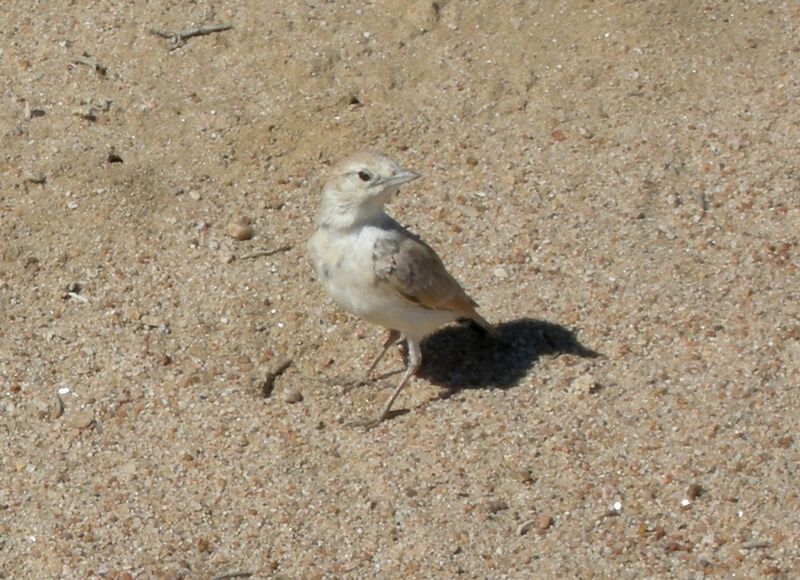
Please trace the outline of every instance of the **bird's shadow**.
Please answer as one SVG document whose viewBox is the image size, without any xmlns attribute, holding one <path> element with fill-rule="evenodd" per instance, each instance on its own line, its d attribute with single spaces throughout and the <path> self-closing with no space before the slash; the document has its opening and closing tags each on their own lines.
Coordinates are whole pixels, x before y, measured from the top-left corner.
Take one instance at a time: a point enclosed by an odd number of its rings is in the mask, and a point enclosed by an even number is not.
<svg viewBox="0 0 800 580">
<path fill-rule="evenodd" d="M 422 363 L 417 375 L 436 385 L 446 388 L 452 393 L 463 389 L 486 388 L 509 388 L 515 386 L 524 377 L 540 357 L 549 355 L 570 354 L 585 358 L 595 358 L 602 355 L 580 344 L 574 332 L 559 324 L 528 318 L 521 318 L 494 326 L 503 342 L 494 340 L 487 336 L 481 336 L 468 326 L 454 326 L 446 327 L 431 335 L 422 342 Z"/>
</svg>

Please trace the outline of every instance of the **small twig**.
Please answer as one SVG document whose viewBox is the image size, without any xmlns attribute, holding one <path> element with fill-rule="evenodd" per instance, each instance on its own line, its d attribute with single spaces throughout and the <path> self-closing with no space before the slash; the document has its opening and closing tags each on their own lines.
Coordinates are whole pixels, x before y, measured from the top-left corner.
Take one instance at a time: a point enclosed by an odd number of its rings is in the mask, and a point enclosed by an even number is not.
<svg viewBox="0 0 800 580">
<path fill-rule="evenodd" d="M 152 34 L 168 40 L 172 46 L 170 50 L 176 49 L 184 45 L 189 38 L 225 31 L 233 28 L 232 24 L 216 24 L 187 29 L 175 32 L 150 28 L 147 31 Z"/>
<path fill-rule="evenodd" d="M 280 361 L 272 370 L 268 372 L 261 386 L 261 390 L 263 398 L 269 398 L 273 391 L 276 379 L 280 376 L 292 365 L 293 361 L 291 358 L 287 358 Z"/>
<path fill-rule="evenodd" d="M 75 292 L 67 292 L 65 296 L 65 297 L 73 299 L 83 303 L 88 303 L 89 299 Z"/>
<path fill-rule="evenodd" d="M 86 52 L 83 55 L 72 60 L 72 63 L 78 65 L 84 65 L 89 67 L 102 77 L 105 77 L 107 73 L 107 68 L 103 65 L 96 61 L 90 58 L 90 57 Z"/>
<path fill-rule="evenodd" d="M 708 201 L 705 192 L 701 190 L 701 191 L 696 192 L 695 196 L 700 207 L 701 211 L 701 217 L 705 216 L 708 210 Z"/>
<path fill-rule="evenodd" d="M 754 540 L 747 541 L 742 543 L 741 548 L 747 550 L 765 548 L 771 546 L 771 541 L 767 540 L 754 539 Z"/>
<path fill-rule="evenodd" d="M 235 578 L 248 578 L 254 575 L 250 572 L 232 572 L 234 573 L 229 573 L 213 577 L 212 580 L 227 580 Z"/>
<path fill-rule="evenodd" d="M 523 536 L 529 532 L 536 524 L 538 520 L 532 519 L 524 522 L 518 526 L 516 531 L 518 536 Z"/>
<path fill-rule="evenodd" d="M 260 249 L 250 253 L 244 255 L 239 258 L 240 260 L 249 259 L 266 256 L 270 256 L 275 254 L 284 252 L 288 251 L 292 249 L 292 245 L 286 245 L 273 249 Z"/>
<path fill-rule="evenodd" d="M 286 372 L 292 365 L 295 359 L 299 358 L 305 354 L 310 348 L 315 348 L 319 345 L 316 341 L 303 347 L 292 357 L 288 357 L 279 361 L 267 374 L 261 385 L 261 390 L 263 398 L 269 398 L 273 391 L 276 379 Z"/>
</svg>

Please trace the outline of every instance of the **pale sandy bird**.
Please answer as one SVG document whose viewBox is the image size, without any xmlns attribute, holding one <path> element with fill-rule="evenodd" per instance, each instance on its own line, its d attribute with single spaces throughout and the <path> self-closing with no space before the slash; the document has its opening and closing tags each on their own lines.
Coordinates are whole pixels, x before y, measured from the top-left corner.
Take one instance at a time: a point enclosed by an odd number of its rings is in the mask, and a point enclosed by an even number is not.
<svg viewBox="0 0 800 580">
<path fill-rule="evenodd" d="M 418 369 L 421 361 L 420 341 L 443 324 L 466 318 L 494 337 L 496 333 L 490 324 L 476 312 L 476 304 L 449 273 L 433 249 L 386 214 L 383 207 L 399 186 L 421 177 L 417 173 L 402 169 L 388 157 L 373 152 L 363 152 L 348 158 L 335 167 L 332 176 L 324 188 L 315 232 L 309 242 L 309 250 L 319 279 L 327 292 L 337 304 L 361 318 L 389 329 L 390 333 L 380 353 L 366 372 L 368 377 L 391 346 L 403 335 L 408 343 L 408 367 L 374 423 L 382 421 L 411 375 Z"/>
</svg>

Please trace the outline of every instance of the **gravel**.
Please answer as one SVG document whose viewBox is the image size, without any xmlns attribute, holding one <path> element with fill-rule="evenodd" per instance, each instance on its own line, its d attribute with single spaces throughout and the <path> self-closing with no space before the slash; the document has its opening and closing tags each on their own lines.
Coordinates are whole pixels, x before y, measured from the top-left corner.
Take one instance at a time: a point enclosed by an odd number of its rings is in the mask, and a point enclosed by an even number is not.
<svg viewBox="0 0 800 580">
<path fill-rule="evenodd" d="M 626 3 L 498 2 L 264 2 L 107 4 L 92 0 L 69 6 L 4 2 L 0 65 L 0 494 L 0 576 L 11 578 L 210 578 L 238 572 L 256 578 L 499 577 L 800 577 L 800 517 L 797 388 L 800 383 L 800 86 L 796 55 L 800 14 L 791 2 Z M 424 176 L 389 202 L 389 212 L 429 241 L 506 340 L 499 348 L 458 324 L 444 329 L 423 344 L 423 366 L 396 402 L 397 416 L 369 431 L 350 426 L 354 419 L 375 414 L 397 374 L 351 389 L 379 349 L 384 332 L 343 313 L 324 297 L 304 253 L 322 185 L 333 163 L 360 148 L 377 148 Z M 225 23 L 234 28 L 172 44 L 148 32 Z M 404 351 L 392 348 L 378 374 L 401 370 Z M 303 403 L 286 404 L 293 391 Z"/>
</svg>

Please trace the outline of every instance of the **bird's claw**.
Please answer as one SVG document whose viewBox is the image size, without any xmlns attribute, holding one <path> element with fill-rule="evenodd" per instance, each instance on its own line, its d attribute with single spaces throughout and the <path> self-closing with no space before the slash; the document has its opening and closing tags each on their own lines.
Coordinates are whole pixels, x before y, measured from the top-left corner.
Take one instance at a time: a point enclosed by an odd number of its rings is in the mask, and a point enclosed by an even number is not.
<svg viewBox="0 0 800 580">
<path fill-rule="evenodd" d="M 382 423 L 385 417 L 383 415 L 376 417 L 360 417 L 346 424 L 350 427 L 357 428 L 362 428 L 368 431 Z"/>
</svg>

